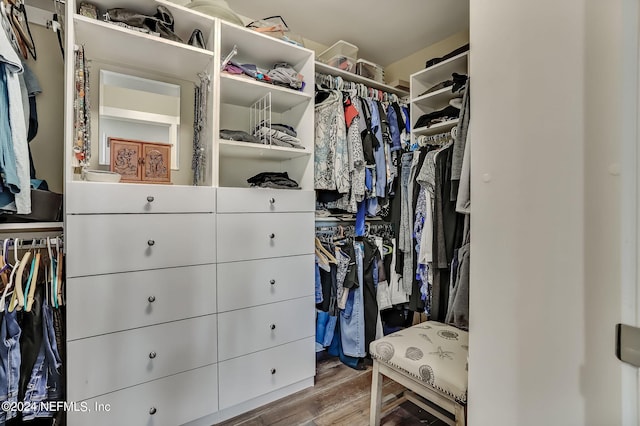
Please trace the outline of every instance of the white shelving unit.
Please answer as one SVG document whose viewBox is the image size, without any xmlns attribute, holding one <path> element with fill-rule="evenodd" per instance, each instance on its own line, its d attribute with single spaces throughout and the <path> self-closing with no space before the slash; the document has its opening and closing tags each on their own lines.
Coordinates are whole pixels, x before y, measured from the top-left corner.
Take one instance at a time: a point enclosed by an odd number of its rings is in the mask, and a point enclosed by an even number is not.
<svg viewBox="0 0 640 426">
<path fill-rule="evenodd" d="M 250 123 L 250 108 L 253 103 L 267 94 L 271 94 L 272 123 L 286 124 L 294 128 L 305 149 L 299 149 L 222 140 L 218 139 L 214 149 L 218 164 L 213 166 L 217 173 L 214 177 L 215 185 L 222 187 L 248 187 L 247 179 L 261 172 L 286 172 L 304 190 L 313 190 L 314 112 L 314 52 L 227 22 L 219 21 L 217 34 L 220 41 L 220 54 L 216 60 L 222 60 L 236 45 L 238 54 L 232 60 L 240 64 L 253 64 L 263 69 L 270 69 L 277 63 L 286 63 L 304 76 L 305 86 L 302 91 L 263 82 L 244 76 L 230 74 L 216 69 L 219 79 L 218 94 L 215 108 L 218 112 L 216 129 L 241 130 L 251 134 Z"/>
<path fill-rule="evenodd" d="M 102 12 L 122 6 L 152 16 L 160 5 L 169 9 L 175 19 L 175 33 L 186 42 L 195 28 L 204 32 L 206 50 L 78 15 L 79 0 L 66 0 L 66 53 L 83 44 L 86 59 L 90 61 L 92 126 L 97 126 L 100 113 L 98 74 L 104 69 L 180 86 L 179 165 L 170 185 L 85 182 L 73 167 L 75 70 L 73 54 L 67 54 L 65 66 L 65 249 L 67 253 L 67 319 L 73 326 L 67 340 L 68 400 L 102 400 L 114 403 L 108 416 L 98 413 L 69 414 L 68 425 L 155 424 L 211 425 L 312 385 L 315 369 L 313 279 L 314 193 L 314 52 L 163 0 L 93 0 Z M 271 122 L 292 126 L 305 149 L 222 140 L 219 129 L 250 131 L 251 105 L 268 93 Z M 305 77 L 306 87 L 296 90 L 221 72 L 219 63 L 235 45 L 239 51 L 234 61 L 254 64 L 267 70 L 284 61 Z M 211 78 L 203 136 L 206 156 L 205 185 L 191 186 L 194 88 L 203 73 Z M 285 172 L 301 186 L 298 190 L 250 188 L 247 179 L 261 172 Z M 98 168 L 99 132 L 92 129 L 92 168 Z M 291 309 L 300 313 L 293 324 L 285 319 Z M 167 344 L 166 335 L 175 335 L 180 344 Z M 100 298 L 99 305 L 86 301 L 93 296 Z M 96 370 L 88 364 L 106 366 Z M 177 389 L 188 389 L 176 397 Z"/>
<path fill-rule="evenodd" d="M 451 86 L 447 87 L 425 94 L 426 91 L 440 83 L 451 79 L 453 73 L 468 75 L 469 52 L 467 51 L 411 75 L 410 78 L 410 97 L 411 116 L 413 121 L 412 126 L 412 143 L 417 136 L 426 135 L 432 135 L 445 132 L 450 130 L 457 125 L 458 119 L 451 120 L 433 125 L 428 127 L 414 127 L 417 120 L 424 114 L 439 110 L 446 107 L 452 99 L 462 97 L 462 92 L 458 92 L 454 93 Z"/>
</svg>

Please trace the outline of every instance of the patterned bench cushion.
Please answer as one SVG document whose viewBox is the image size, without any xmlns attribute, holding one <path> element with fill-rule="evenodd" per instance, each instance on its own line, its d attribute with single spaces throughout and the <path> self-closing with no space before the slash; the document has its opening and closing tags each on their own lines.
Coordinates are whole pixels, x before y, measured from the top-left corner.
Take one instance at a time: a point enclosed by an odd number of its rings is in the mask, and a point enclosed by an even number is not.
<svg viewBox="0 0 640 426">
<path fill-rule="evenodd" d="M 400 370 L 429 385 L 449 395 L 461 403 L 466 403 L 468 378 L 468 332 L 434 321 L 428 321 L 386 336 L 370 343 L 370 353 L 376 359 L 396 369 Z"/>
</svg>

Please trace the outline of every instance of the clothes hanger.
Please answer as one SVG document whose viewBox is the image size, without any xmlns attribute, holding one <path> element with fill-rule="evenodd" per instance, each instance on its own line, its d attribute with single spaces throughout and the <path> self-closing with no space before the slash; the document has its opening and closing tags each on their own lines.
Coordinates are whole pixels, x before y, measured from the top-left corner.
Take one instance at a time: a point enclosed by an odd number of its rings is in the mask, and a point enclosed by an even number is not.
<svg viewBox="0 0 640 426">
<path fill-rule="evenodd" d="M 14 290 L 12 298 L 9 304 L 9 312 L 13 312 L 15 309 L 20 310 L 24 307 L 25 301 L 23 288 L 24 272 L 25 269 L 30 260 L 32 254 L 30 250 L 27 250 L 20 261 L 14 278 Z M 16 256 L 19 246 L 18 244 L 15 244 L 14 249 Z"/>
<path fill-rule="evenodd" d="M 327 263 L 336 263 L 337 265 L 337 260 L 322 244 L 318 238 L 316 238 L 315 241 L 316 246 L 316 250 L 320 252 L 327 259 Z"/>
<path fill-rule="evenodd" d="M 12 291 L 15 275 L 19 266 L 19 260 L 17 256 L 17 249 L 15 249 L 19 243 L 19 239 L 16 239 L 11 242 L 14 246 L 14 264 L 12 265 L 12 269 L 11 274 L 9 278 L 9 281 L 0 299 L 0 312 L 5 311 L 6 305 L 6 297 L 11 295 L 13 300 L 13 289 Z"/>
<path fill-rule="evenodd" d="M 36 290 L 38 279 L 40 267 L 41 257 L 41 251 L 40 249 L 36 252 L 32 262 L 31 271 L 27 285 L 25 289 L 26 299 L 25 311 L 30 312 L 34 301 L 35 290 Z"/>
<path fill-rule="evenodd" d="M 19 42 L 22 42 L 26 51 L 31 55 L 34 60 L 36 60 L 36 55 L 35 44 L 31 32 L 23 0 L 17 0 L 12 2 L 10 15 L 13 28 L 19 38 Z M 24 59 L 28 59 L 28 55 L 24 55 L 25 52 L 23 52 Z M 26 30 L 23 28 L 26 27 Z"/>
<path fill-rule="evenodd" d="M 57 270 L 56 293 L 56 303 L 55 307 L 58 308 L 64 305 L 63 294 L 64 281 L 63 270 L 63 258 L 62 241 L 56 236 L 57 258 Z"/>
</svg>

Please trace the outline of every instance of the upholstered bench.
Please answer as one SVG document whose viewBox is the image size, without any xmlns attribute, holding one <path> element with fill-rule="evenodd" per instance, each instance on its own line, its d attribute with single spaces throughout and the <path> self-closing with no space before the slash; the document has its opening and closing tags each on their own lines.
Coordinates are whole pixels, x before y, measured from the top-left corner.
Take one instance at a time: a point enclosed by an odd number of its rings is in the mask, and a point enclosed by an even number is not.
<svg viewBox="0 0 640 426">
<path fill-rule="evenodd" d="M 468 332 L 434 321 L 428 321 L 386 336 L 370 343 L 370 352 L 374 360 L 373 369 L 371 400 L 370 425 L 379 426 L 382 398 L 382 375 L 386 376 L 407 388 L 406 398 L 450 425 L 455 426 L 465 426 L 465 410 L 467 394 L 467 386 Z M 451 414 L 447 415 L 443 410 Z"/>
</svg>

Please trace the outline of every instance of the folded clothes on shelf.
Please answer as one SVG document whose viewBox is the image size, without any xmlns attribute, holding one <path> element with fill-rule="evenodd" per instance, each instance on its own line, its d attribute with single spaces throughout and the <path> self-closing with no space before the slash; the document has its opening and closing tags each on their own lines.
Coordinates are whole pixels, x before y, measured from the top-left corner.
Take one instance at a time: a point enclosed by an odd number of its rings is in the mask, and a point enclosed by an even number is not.
<svg viewBox="0 0 640 426">
<path fill-rule="evenodd" d="M 246 180 L 252 187 L 272 188 L 279 189 L 301 189 L 295 180 L 290 179 L 287 172 L 262 172 Z"/>
<path fill-rule="evenodd" d="M 244 131 L 239 130 L 235 130 L 221 129 L 219 135 L 221 139 L 237 141 L 241 141 L 260 144 L 263 142 L 259 138 L 248 133 Z"/>
<path fill-rule="evenodd" d="M 426 127 L 430 127 L 431 125 L 447 121 L 453 120 L 458 118 L 461 110 L 452 106 L 448 106 L 444 108 L 421 116 L 420 116 L 415 124 L 415 128 Z"/>
<path fill-rule="evenodd" d="M 271 128 L 285 133 L 291 136 L 296 137 L 297 137 L 297 133 L 293 127 L 288 125 L 277 123 L 273 123 L 275 124 L 271 124 Z"/>
<path fill-rule="evenodd" d="M 262 140 L 270 140 L 272 145 L 295 148 L 300 149 L 305 149 L 301 142 L 298 138 L 284 132 L 271 128 L 264 126 L 260 126 L 255 130 L 254 135 Z"/>
<path fill-rule="evenodd" d="M 254 64 L 247 63 L 243 64 L 230 60 L 225 66 L 223 71 L 233 74 L 245 74 L 257 80 L 276 85 L 284 86 L 296 90 L 302 90 L 304 86 L 303 76 L 296 71 L 292 67 L 285 63 L 278 63 L 272 69 L 268 70 L 261 68 Z"/>
<path fill-rule="evenodd" d="M 451 90 L 453 93 L 460 92 L 465 88 L 467 79 L 467 75 L 453 73 L 452 78 L 439 83 L 431 87 L 427 90 L 420 94 L 419 96 L 425 95 L 447 87 L 453 86 Z"/>
</svg>

